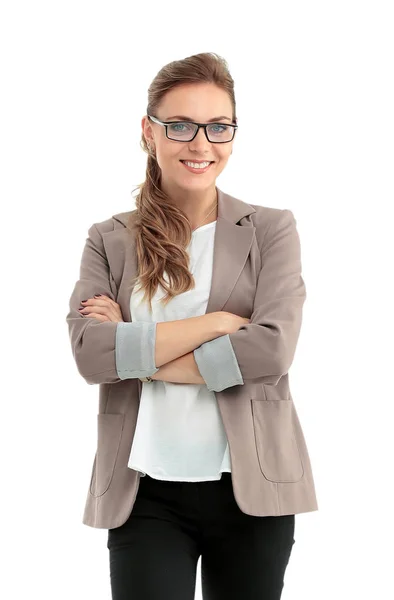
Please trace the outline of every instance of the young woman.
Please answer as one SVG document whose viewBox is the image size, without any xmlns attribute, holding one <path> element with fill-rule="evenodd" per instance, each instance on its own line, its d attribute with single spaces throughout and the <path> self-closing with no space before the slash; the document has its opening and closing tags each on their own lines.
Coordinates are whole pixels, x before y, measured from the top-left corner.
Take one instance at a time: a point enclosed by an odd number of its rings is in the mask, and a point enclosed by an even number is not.
<svg viewBox="0 0 394 600">
<path fill-rule="evenodd" d="M 165 65 L 150 84 L 147 111 L 142 120 L 142 148 L 148 153 L 146 179 L 139 187 L 135 210 L 117 214 L 90 227 L 81 262 L 80 277 L 71 296 L 67 318 L 73 355 L 80 373 L 89 384 L 99 384 L 99 412 L 97 416 L 97 444 L 83 521 L 88 527 L 107 528 L 112 600 L 193 600 L 197 562 L 201 555 L 203 600 L 276 600 L 281 597 L 285 572 L 294 542 L 295 514 L 318 510 L 309 456 L 289 386 L 289 373 L 299 336 L 306 291 L 301 272 L 300 243 L 292 210 L 253 205 L 221 191 L 215 181 L 227 165 L 235 140 L 237 124 L 233 81 L 223 58 L 207 52 Z"/>
</svg>

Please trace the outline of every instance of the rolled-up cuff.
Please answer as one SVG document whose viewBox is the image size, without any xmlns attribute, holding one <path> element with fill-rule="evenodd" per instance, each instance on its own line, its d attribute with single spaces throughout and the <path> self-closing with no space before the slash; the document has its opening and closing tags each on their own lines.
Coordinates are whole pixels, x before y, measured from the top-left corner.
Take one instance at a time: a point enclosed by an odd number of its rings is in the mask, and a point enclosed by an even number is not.
<svg viewBox="0 0 394 600">
<path fill-rule="evenodd" d="M 227 334 L 214 339 L 201 345 L 193 351 L 194 357 L 201 375 L 205 381 L 209 391 L 219 391 L 235 385 L 243 385 L 244 383 L 237 359 L 233 349 L 229 335 Z"/>
<path fill-rule="evenodd" d="M 151 376 L 159 370 L 155 364 L 156 322 L 119 322 L 116 329 L 115 348 L 116 369 L 120 379 L 137 378 Z"/>
</svg>

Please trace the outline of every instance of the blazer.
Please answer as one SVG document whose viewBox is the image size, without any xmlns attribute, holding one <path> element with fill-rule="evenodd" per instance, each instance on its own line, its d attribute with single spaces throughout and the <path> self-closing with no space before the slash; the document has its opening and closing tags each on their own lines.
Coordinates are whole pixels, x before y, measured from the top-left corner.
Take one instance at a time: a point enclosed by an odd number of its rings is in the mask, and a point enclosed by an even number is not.
<svg viewBox="0 0 394 600">
<path fill-rule="evenodd" d="M 306 298 L 305 284 L 301 272 L 301 250 L 295 219 L 291 211 L 246 203 L 218 189 L 218 213 L 215 236 L 212 281 L 206 312 L 227 311 L 252 320 L 224 338 L 223 351 L 235 356 L 242 383 L 232 381 L 225 373 L 219 379 L 212 374 L 225 368 L 222 354 L 211 352 L 220 336 L 195 349 L 201 375 L 215 393 L 229 445 L 233 493 L 238 506 L 244 513 L 255 516 L 277 516 L 318 510 L 315 488 L 308 451 L 289 385 L 289 370 L 293 361 L 301 326 L 303 305 Z M 155 324 L 131 323 L 130 300 L 137 267 L 134 236 L 127 226 L 131 211 L 119 213 L 90 227 L 81 259 L 80 276 L 70 297 L 67 317 L 72 353 L 79 373 L 89 385 L 98 384 L 97 442 L 82 522 L 94 528 L 116 528 L 125 523 L 131 513 L 137 495 L 141 474 L 128 466 L 143 385 L 139 378 L 157 371 L 154 361 Z M 91 298 L 96 294 L 105 294 L 119 304 L 125 323 L 105 322 L 79 314 L 81 300 Z"/>
</svg>

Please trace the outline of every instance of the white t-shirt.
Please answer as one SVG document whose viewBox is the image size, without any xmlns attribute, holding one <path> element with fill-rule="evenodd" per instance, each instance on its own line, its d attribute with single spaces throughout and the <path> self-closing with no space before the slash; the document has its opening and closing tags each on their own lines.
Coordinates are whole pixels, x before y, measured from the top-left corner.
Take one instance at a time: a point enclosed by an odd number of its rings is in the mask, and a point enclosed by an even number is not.
<svg viewBox="0 0 394 600">
<path fill-rule="evenodd" d="M 222 472 L 232 472 L 227 439 L 214 390 L 210 392 L 205 384 L 184 384 L 154 380 L 150 383 L 143 383 L 136 428 L 128 464 L 130 468 L 159 480 L 174 481 L 195 481 L 220 480 Z M 190 270 L 195 280 L 195 288 L 175 297 L 165 307 L 158 301 L 166 294 L 160 285 L 152 301 L 152 314 L 145 302 L 141 303 L 143 291 L 134 291 L 140 284 L 135 285 L 130 301 L 132 321 L 159 322 L 189 318 L 205 314 L 211 286 L 214 241 L 216 226 L 216 220 L 193 230 L 190 244 L 187 249 L 190 257 Z M 164 278 L 168 283 L 168 275 L 164 272 Z"/>
</svg>

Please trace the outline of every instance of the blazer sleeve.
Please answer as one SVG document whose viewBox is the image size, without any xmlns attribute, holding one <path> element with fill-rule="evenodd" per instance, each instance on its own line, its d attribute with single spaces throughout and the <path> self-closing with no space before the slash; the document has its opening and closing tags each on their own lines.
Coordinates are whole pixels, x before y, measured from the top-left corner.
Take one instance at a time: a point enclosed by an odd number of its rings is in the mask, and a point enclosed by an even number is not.
<svg viewBox="0 0 394 600">
<path fill-rule="evenodd" d="M 82 315 L 78 310 L 81 306 L 81 301 L 90 298 L 97 294 L 103 294 L 116 301 L 114 293 L 115 288 L 111 276 L 102 236 L 96 224 L 93 224 L 88 231 L 88 237 L 83 250 L 80 268 L 80 275 L 69 300 L 69 311 L 66 318 L 73 356 L 79 372 L 89 384 L 115 383 L 128 378 L 146 377 L 158 371 L 154 361 L 156 336 L 156 322 L 122 322 L 118 323 L 109 321 L 100 322 L 96 318 Z"/>
<path fill-rule="evenodd" d="M 245 380 L 276 386 L 282 376 L 287 373 L 293 361 L 301 328 L 303 307 L 306 297 L 306 289 L 302 274 L 300 241 L 294 216 L 291 210 L 283 209 L 279 214 L 279 218 L 269 226 L 262 249 L 261 265 L 250 323 L 243 324 L 238 331 L 214 339 L 203 344 L 193 351 L 200 372 L 210 391 L 219 391 L 237 384 L 243 384 Z"/>
</svg>

